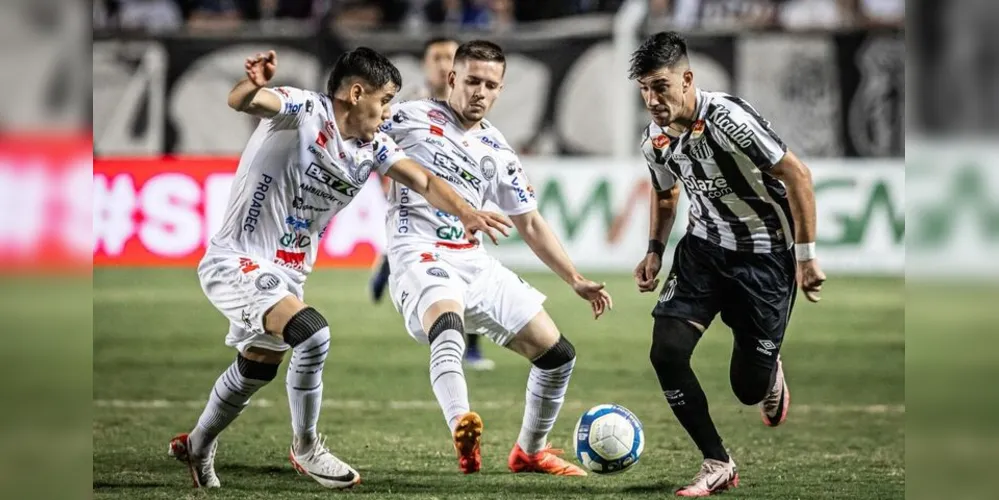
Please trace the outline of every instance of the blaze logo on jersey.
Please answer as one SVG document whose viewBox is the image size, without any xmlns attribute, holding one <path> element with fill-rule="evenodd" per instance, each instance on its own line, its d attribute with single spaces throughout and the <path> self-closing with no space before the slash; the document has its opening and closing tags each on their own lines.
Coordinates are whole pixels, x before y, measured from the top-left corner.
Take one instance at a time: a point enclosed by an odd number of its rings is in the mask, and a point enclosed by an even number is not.
<svg viewBox="0 0 999 500">
<path fill-rule="evenodd" d="M 253 260 L 248 258 L 243 257 L 239 259 L 239 264 L 241 271 L 245 274 L 253 271 L 259 269 L 259 265 L 256 264 Z"/>
<path fill-rule="evenodd" d="M 693 176 L 681 177 L 681 180 L 688 190 L 701 193 L 705 196 L 712 199 L 720 198 L 734 192 L 728 185 L 727 180 L 723 177 L 719 176 L 706 179 L 698 179 Z"/>
<path fill-rule="evenodd" d="M 306 253 L 288 251 L 280 249 L 276 251 L 275 258 L 275 263 L 279 264 L 286 267 L 297 270 L 304 270 L 305 257 Z"/>
<path fill-rule="evenodd" d="M 652 144 L 655 149 L 662 149 L 670 144 L 670 140 L 668 136 L 664 134 L 660 134 L 652 140 Z"/>
<path fill-rule="evenodd" d="M 306 169 L 306 175 L 316 180 L 349 197 L 354 197 L 357 193 L 358 189 L 345 181 L 337 177 L 330 171 L 321 166 L 316 163 L 311 163 Z"/>
<path fill-rule="evenodd" d="M 427 116 L 430 121 L 437 124 L 442 126 L 447 123 L 447 119 L 444 114 L 440 111 L 436 109 L 432 109 L 427 112 Z"/>
<path fill-rule="evenodd" d="M 730 116 L 730 110 L 720 106 L 716 106 L 708 118 L 713 122 L 734 142 L 739 146 L 744 149 L 752 147 L 755 134 L 745 123 L 737 124 Z"/>
<path fill-rule="evenodd" d="M 312 225 L 312 220 L 299 218 L 294 216 L 289 216 L 285 219 L 285 223 L 290 226 L 296 230 L 303 229 L 307 229 Z"/>
</svg>

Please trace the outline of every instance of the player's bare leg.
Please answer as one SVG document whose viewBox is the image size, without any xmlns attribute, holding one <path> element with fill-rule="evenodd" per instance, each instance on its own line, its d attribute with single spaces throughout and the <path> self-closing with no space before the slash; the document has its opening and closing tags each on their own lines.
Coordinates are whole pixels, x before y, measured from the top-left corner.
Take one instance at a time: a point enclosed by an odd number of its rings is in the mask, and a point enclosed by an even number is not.
<svg viewBox="0 0 999 500">
<path fill-rule="evenodd" d="M 209 395 L 209 399 L 194 429 L 189 433 L 183 433 L 174 437 L 169 444 L 169 454 L 188 466 L 194 487 L 216 488 L 222 486 L 214 470 L 214 459 L 218 444 L 217 439 L 220 433 L 238 417 L 249 403 L 251 396 L 257 391 L 275 378 L 283 356 L 282 352 L 273 351 L 256 348 L 250 348 L 243 352 L 239 353 L 236 359 L 216 381 Z"/>
<path fill-rule="evenodd" d="M 562 451 L 553 449 L 547 441 L 548 434 L 553 427 L 564 399 L 575 361 L 575 351 L 573 345 L 561 334 L 546 311 L 541 310 L 506 346 L 530 360 L 533 365 L 527 382 L 525 411 L 520 434 L 509 456 L 508 465 L 512 472 L 534 472 L 568 476 L 586 476 L 585 470 L 559 457 Z"/>
<path fill-rule="evenodd" d="M 325 445 L 325 440 L 316 430 L 322 402 L 323 386 L 322 376 L 324 365 L 330 346 L 330 333 L 327 321 L 320 313 L 293 296 L 288 296 L 271 309 L 265 317 L 265 327 L 268 332 L 281 332 L 280 336 L 292 349 L 292 358 L 287 368 L 286 382 L 293 432 L 293 439 L 288 458 L 297 472 L 311 477 L 324 487 L 338 489 L 352 487 L 360 482 L 360 475 L 350 466 L 332 454 Z"/>
<path fill-rule="evenodd" d="M 467 386 L 463 373 L 462 360 L 465 348 L 464 337 L 464 326 L 462 316 L 465 307 L 457 301 L 445 299 L 434 302 L 428 307 L 422 318 L 423 329 L 427 334 L 430 347 L 430 378 L 432 387 L 453 437 L 455 449 L 459 460 L 459 469 L 466 474 L 478 472 L 481 467 L 481 456 L 480 445 L 483 423 L 478 414 L 470 411 Z"/>
</svg>

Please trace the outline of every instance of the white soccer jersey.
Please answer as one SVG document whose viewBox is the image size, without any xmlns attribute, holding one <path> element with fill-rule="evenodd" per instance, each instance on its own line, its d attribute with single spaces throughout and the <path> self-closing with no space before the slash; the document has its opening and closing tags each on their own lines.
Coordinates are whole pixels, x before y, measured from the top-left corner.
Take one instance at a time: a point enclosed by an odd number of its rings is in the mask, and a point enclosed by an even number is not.
<svg viewBox="0 0 999 500">
<path fill-rule="evenodd" d="M 287 87 L 262 90 L 273 91 L 281 100 L 281 111 L 272 118 L 262 120 L 250 139 L 241 157 L 232 186 L 228 205 L 221 228 L 212 239 L 210 249 L 223 249 L 247 254 L 259 259 L 270 260 L 288 270 L 290 275 L 302 282 L 313 266 L 319 241 L 332 217 L 349 203 L 363 186 L 373 169 L 383 174 L 405 155 L 392 139 L 379 132 L 371 143 L 363 143 L 357 139 L 343 140 L 336 127 L 331 99 L 324 94 Z"/>
<path fill-rule="evenodd" d="M 481 128 L 466 131 L 446 102 L 430 99 L 401 103 L 393 106 L 393 116 L 382 125 L 381 130 L 395 140 L 409 157 L 417 161 L 450 184 L 454 190 L 475 208 L 482 209 L 486 201 L 494 202 L 508 216 L 523 214 L 538 208 L 535 196 L 516 154 L 499 131 L 483 120 Z M 387 229 L 390 249 L 409 243 L 432 243 L 452 247 L 460 247 L 468 244 L 463 225 L 452 215 L 434 208 L 421 196 L 404 186 L 394 183 L 390 198 Z"/>
</svg>

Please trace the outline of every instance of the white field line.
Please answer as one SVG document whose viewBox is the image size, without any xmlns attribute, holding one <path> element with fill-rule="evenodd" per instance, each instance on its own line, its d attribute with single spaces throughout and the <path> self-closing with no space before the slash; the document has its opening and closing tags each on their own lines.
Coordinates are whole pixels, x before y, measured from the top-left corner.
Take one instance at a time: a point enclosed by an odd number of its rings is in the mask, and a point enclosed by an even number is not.
<svg viewBox="0 0 999 500">
<path fill-rule="evenodd" d="M 348 400 L 326 399 L 323 403 L 323 408 L 357 410 L 427 410 L 440 411 L 435 400 L 393 400 L 387 401 L 365 400 Z M 204 408 L 205 400 L 165 400 L 159 399 L 143 400 L 97 399 L 93 401 L 93 407 L 129 410 L 164 410 L 184 408 L 191 409 Z M 905 414 L 905 405 L 861 405 L 799 404 L 791 406 L 794 413 L 822 413 Z M 523 401 L 472 401 L 474 409 L 492 409 L 523 408 Z M 287 402 L 255 397 L 249 405 L 266 408 L 277 406 L 287 406 Z M 576 401 L 566 402 L 563 409 L 582 410 L 589 407 L 583 403 Z"/>
</svg>

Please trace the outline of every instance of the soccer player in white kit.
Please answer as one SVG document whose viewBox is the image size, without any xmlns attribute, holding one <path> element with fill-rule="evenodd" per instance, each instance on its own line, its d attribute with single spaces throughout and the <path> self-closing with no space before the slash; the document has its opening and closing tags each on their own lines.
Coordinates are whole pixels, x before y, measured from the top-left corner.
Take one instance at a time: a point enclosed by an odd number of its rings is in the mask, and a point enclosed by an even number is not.
<svg viewBox="0 0 999 500">
<path fill-rule="evenodd" d="M 396 184 L 391 197 L 387 231 L 389 236 L 388 253 L 393 272 L 390 282 L 391 297 L 413 339 L 430 346 L 430 381 L 453 437 L 461 472 L 476 473 L 481 467 L 480 442 L 483 424 L 479 415 L 471 411 L 462 367 L 463 331 L 477 331 L 528 359 L 533 364 L 528 380 L 521 432 L 507 460 L 511 471 L 583 476 L 584 470 L 560 458 L 546 441 L 562 405 L 575 360 L 574 346 L 561 334 L 542 306 L 546 297 L 486 253 L 478 242 L 469 240 L 471 230 L 449 212 L 432 208 L 422 196 L 409 188 Z M 491 200 L 511 217 L 521 236 L 539 258 L 590 303 L 596 318 L 611 306 L 611 298 L 602 285 L 583 278 L 575 269 L 558 240 L 539 213 L 534 195 L 518 158 L 500 132 L 484 120 L 504 84 L 505 60 L 501 47 L 486 41 L 472 41 L 459 46 L 449 78 L 450 94 L 447 101 L 429 99 L 396 104 L 381 130 L 395 139 L 404 151 L 450 184 L 477 208 Z"/>
<path fill-rule="evenodd" d="M 217 380 L 194 430 L 171 439 L 169 453 L 188 465 L 195 487 L 220 487 L 214 464 L 218 435 L 246 408 L 252 395 L 275 377 L 286 350 L 293 350 L 286 377 L 293 434 L 289 458 L 294 468 L 328 488 L 347 488 L 360 482 L 359 473 L 330 453 L 316 429 L 322 399 L 324 363 L 330 348 L 330 331 L 324 316 L 303 302 L 303 286 L 316 258 L 316 248 L 331 218 L 352 200 L 374 169 L 421 194 L 441 209 L 460 212 L 462 220 L 495 239 L 494 227 L 504 234 L 508 224 L 501 215 L 475 210 L 447 184 L 407 157 L 390 138 L 376 130 L 389 115 L 389 102 L 401 86 L 401 75 L 387 58 L 365 47 L 343 54 L 337 61 L 323 94 L 287 87 L 265 88 L 276 72 L 276 54 L 272 51 L 246 60 L 246 77 L 229 92 L 228 106 L 262 118 L 241 156 L 222 227 L 214 236 L 198 268 L 201 285 L 210 302 L 231 321 L 225 343 L 239 350 L 235 361 Z"/>
</svg>

